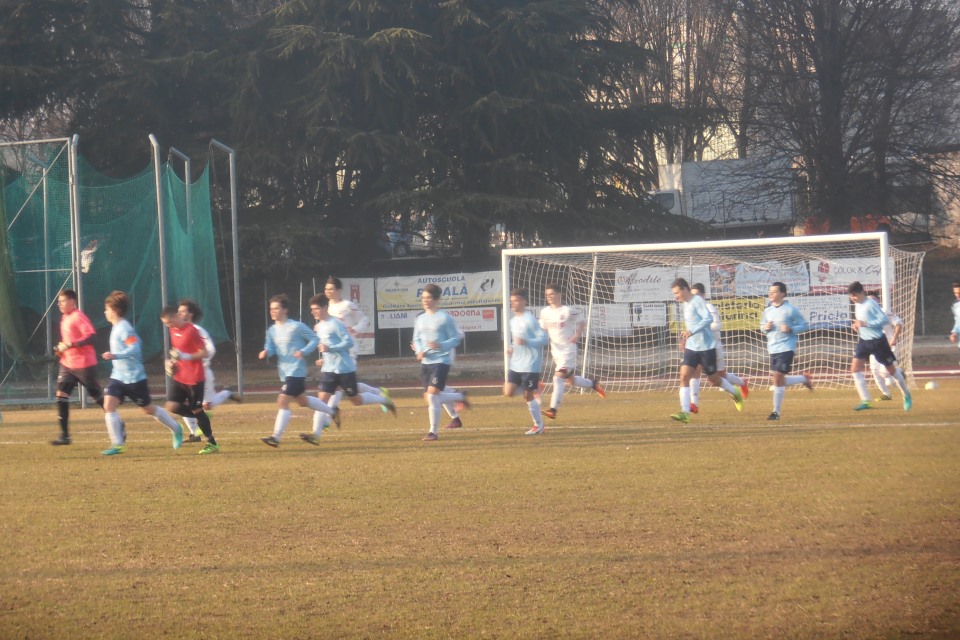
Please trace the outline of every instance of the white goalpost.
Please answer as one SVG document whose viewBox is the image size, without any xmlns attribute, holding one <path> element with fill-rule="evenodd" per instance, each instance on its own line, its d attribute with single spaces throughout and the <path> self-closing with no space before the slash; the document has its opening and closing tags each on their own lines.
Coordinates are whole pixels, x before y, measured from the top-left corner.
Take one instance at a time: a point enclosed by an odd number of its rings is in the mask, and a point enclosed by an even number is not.
<svg viewBox="0 0 960 640">
<path fill-rule="evenodd" d="M 581 308 L 588 323 L 580 344 L 578 369 L 583 376 L 598 378 L 609 392 L 629 392 L 677 388 L 681 353 L 677 334 L 683 330 L 670 286 L 677 277 L 705 285 L 706 298 L 716 306 L 721 317 L 727 369 L 766 387 L 769 376 L 769 358 L 759 326 L 770 284 L 780 281 L 787 285 L 787 299 L 807 317 L 811 329 L 800 335 L 794 371 L 810 373 L 817 387 L 836 388 L 853 385 L 848 370 L 857 336 L 851 328 L 852 308 L 846 290 L 851 281 L 860 281 L 868 291 L 880 291 L 884 309 L 902 318 L 904 326 L 897 348 L 898 358 L 910 385 L 914 386 L 911 361 L 919 274 L 924 254 L 902 251 L 889 246 L 886 232 L 873 233 L 678 243 L 504 250 L 502 254 L 503 307 L 504 327 L 508 326 L 510 289 L 526 287 L 534 314 L 545 305 L 544 286 L 552 282 L 561 285 L 565 304 Z M 550 384 L 554 366 L 547 347 L 540 379 Z M 504 354 L 509 345 L 504 331 Z"/>
</svg>

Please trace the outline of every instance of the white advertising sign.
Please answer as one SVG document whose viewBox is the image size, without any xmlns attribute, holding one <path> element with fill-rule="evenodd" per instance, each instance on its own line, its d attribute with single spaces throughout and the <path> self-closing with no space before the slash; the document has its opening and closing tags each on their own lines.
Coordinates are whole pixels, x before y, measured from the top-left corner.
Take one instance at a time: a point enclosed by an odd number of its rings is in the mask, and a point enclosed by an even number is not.
<svg viewBox="0 0 960 640">
<path fill-rule="evenodd" d="M 848 285 L 855 281 L 861 282 L 868 291 L 875 289 L 879 291 L 881 284 L 881 264 L 879 256 L 872 258 L 849 258 L 825 260 L 810 260 L 809 265 L 809 271 L 811 275 L 811 290 L 816 293 L 846 293 Z M 894 261 L 888 258 L 888 275 L 891 284 L 895 281 Z"/>
<path fill-rule="evenodd" d="M 629 270 L 616 270 L 614 286 L 614 301 L 622 303 L 656 301 L 667 301 L 672 299 L 671 286 L 673 281 L 677 278 L 685 278 L 691 286 L 698 282 L 709 283 L 709 266 L 694 266 L 692 267 L 645 267 Z"/>
<path fill-rule="evenodd" d="M 783 282 L 787 288 L 787 296 L 808 293 L 810 288 L 810 281 L 806 262 L 802 262 L 792 265 L 785 265 L 777 261 L 770 261 L 761 263 L 741 263 L 737 265 L 736 278 L 736 296 L 767 296 L 770 286 L 775 282 Z"/>
<path fill-rule="evenodd" d="M 590 334 L 595 337 L 622 337 L 631 335 L 633 331 L 630 304 L 595 304 L 591 311 Z"/>
<path fill-rule="evenodd" d="M 788 301 L 800 311 L 809 323 L 811 330 L 822 329 L 831 329 L 850 328 L 851 314 L 849 297 L 845 295 L 824 295 L 822 296 L 812 296 L 793 298 L 788 297 Z"/>
<path fill-rule="evenodd" d="M 377 311 L 412 310 L 421 310 L 420 294 L 426 285 L 435 284 L 441 288 L 441 308 L 447 309 L 476 306 L 497 305 L 502 304 L 501 271 L 487 271 L 467 274 L 461 273 L 438 275 L 401 276 L 376 278 Z"/>
<path fill-rule="evenodd" d="M 635 327 L 662 327 L 667 326 L 667 307 L 666 303 L 634 303 L 631 305 L 632 317 L 632 322 Z"/>
<path fill-rule="evenodd" d="M 342 292 L 343 299 L 349 299 L 358 304 L 364 314 L 370 321 L 368 328 L 362 332 L 353 336 L 358 345 L 360 355 L 371 355 L 375 353 L 375 328 L 373 323 L 375 306 L 374 301 L 375 282 L 373 278 L 356 279 L 346 278 L 341 278 L 343 287 Z M 313 326 L 312 318 L 307 322 L 307 326 Z"/>
<path fill-rule="evenodd" d="M 480 308 L 446 309 L 446 311 L 453 317 L 459 329 L 464 332 L 497 331 L 497 307 L 482 307 Z M 413 328 L 416 318 L 424 311 L 420 310 L 402 310 L 398 311 L 383 311 L 377 313 L 379 329 L 402 329 Z"/>
</svg>

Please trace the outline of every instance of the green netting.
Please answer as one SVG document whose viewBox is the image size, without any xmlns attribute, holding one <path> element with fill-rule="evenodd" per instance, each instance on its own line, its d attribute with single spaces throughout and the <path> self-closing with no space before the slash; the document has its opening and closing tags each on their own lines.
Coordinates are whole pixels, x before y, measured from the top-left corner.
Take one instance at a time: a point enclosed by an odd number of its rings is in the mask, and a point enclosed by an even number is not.
<svg viewBox="0 0 960 640">
<path fill-rule="evenodd" d="M 117 179 L 101 174 L 80 157 L 78 163 L 79 205 L 83 308 L 98 329 L 107 326 L 101 302 L 115 288 L 129 293 L 132 307 L 128 315 L 143 340 L 146 358 L 163 350 L 163 334 L 159 314 L 161 308 L 159 242 L 155 176 L 151 166 L 132 178 Z M 8 237 L 7 249 L 15 279 L 17 303 L 22 308 L 26 335 L 33 334 L 28 351 L 45 350 L 43 319 L 46 313 L 52 314 L 54 341 L 58 335 L 59 315 L 56 308 L 56 293 L 63 288 L 77 288 L 71 276 L 71 257 L 68 160 L 66 150 L 45 146 L 16 151 L 40 156 L 40 162 L 15 162 L 9 153 L 3 158 L 7 168 L 4 183 Z M 202 323 L 217 343 L 229 340 L 221 307 L 210 202 L 209 165 L 198 180 L 190 185 L 190 214 L 186 211 L 186 185 L 167 164 L 161 167 L 164 208 L 167 301 L 172 304 L 183 297 L 197 300 L 204 312 Z M 1 377 L 5 377 L 12 360 L 11 332 L 1 327 L 7 353 Z M 43 181 L 43 164 L 49 167 Z"/>
</svg>

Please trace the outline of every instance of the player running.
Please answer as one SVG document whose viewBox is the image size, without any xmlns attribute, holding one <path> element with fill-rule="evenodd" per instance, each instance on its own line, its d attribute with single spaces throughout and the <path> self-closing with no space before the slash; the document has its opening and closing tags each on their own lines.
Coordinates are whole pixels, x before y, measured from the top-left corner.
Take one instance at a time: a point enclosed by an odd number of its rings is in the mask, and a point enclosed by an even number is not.
<svg viewBox="0 0 960 640">
<path fill-rule="evenodd" d="M 722 341 L 722 320 L 717 307 L 708 301 L 705 294 L 706 289 L 702 283 L 696 283 L 690 288 L 693 294 L 704 299 L 712 320 L 709 328 L 713 334 L 715 341 L 717 371 L 719 375 L 740 388 L 743 398 L 747 399 L 749 395 L 749 386 L 745 380 L 733 373 L 726 370 L 725 361 L 725 353 Z M 691 400 L 691 413 L 698 413 L 700 385 L 700 374 L 703 368 L 699 368 L 690 380 Z"/>
<path fill-rule="evenodd" d="M 71 445 L 72 441 L 69 429 L 70 397 L 74 388 L 79 384 L 86 388 L 99 406 L 103 407 L 103 390 L 96 377 L 97 356 L 93 345 L 96 336 L 96 332 L 91 321 L 77 306 L 77 295 L 75 291 L 67 289 L 58 294 L 58 307 L 62 315 L 60 326 L 61 341 L 56 345 L 54 352 L 59 358 L 59 369 L 56 394 L 59 423 L 61 434 L 58 438 L 51 441 L 51 446 Z"/>
<path fill-rule="evenodd" d="M 503 392 L 504 396 L 512 397 L 520 388 L 534 424 L 524 435 L 538 435 L 543 433 L 544 426 L 540 402 L 536 395 L 538 390 L 542 363 L 542 349 L 549 339 L 546 332 L 542 329 L 533 313 L 527 310 L 528 296 L 526 289 L 518 288 L 511 291 L 509 301 L 513 316 L 508 323 L 509 337 L 508 355 L 509 359 L 508 373 Z"/>
<path fill-rule="evenodd" d="M 549 336 L 550 347 L 555 369 L 550 407 L 542 412 L 547 418 L 556 419 L 558 410 L 567 387 L 593 389 L 600 398 L 606 398 L 606 392 L 596 379 L 583 377 L 575 375 L 578 356 L 578 343 L 584 332 L 585 321 L 579 308 L 564 305 L 560 285 L 553 283 L 545 285 L 545 296 L 547 304 L 540 312 L 539 323 Z"/>
<path fill-rule="evenodd" d="M 878 362 L 875 356 L 871 354 L 869 362 L 871 373 L 877 387 L 881 393 L 880 401 L 892 401 L 890 386 L 895 381 L 888 374 L 885 366 Z M 898 342 L 903 330 L 903 320 L 892 312 L 887 314 L 889 322 L 883 327 L 883 332 L 886 337 L 892 352 L 896 357 Z M 867 296 L 882 307 L 879 292 L 871 292 Z"/>
<path fill-rule="evenodd" d="M 768 296 L 770 303 L 763 311 L 760 323 L 760 331 L 766 335 L 768 351 L 770 358 L 770 375 L 774 387 L 773 396 L 773 410 L 767 419 L 771 421 L 780 421 L 780 414 L 787 386 L 802 385 L 812 392 L 812 379 L 808 374 L 790 375 L 798 343 L 798 334 L 808 330 L 809 325 L 802 313 L 785 300 L 787 288 L 783 282 L 775 282 L 769 287 Z"/>
<path fill-rule="evenodd" d="M 854 303 L 854 319 L 851 324 L 853 330 L 857 331 L 859 337 L 851 364 L 851 372 L 861 402 L 853 409 L 859 411 L 871 408 L 870 397 L 864 374 L 865 365 L 872 354 L 886 369 L 903 395 L 903 411 L 909 411 L 912 406 L 912 397 L 907 386 L 901 370 L 896 366 L 896 359 L 883 332 L 883 327 L 890 322 L 879 304 L 867 296 L 863 286 L 858 280 L 848 286 L 849 299 Z"/>
</svg>

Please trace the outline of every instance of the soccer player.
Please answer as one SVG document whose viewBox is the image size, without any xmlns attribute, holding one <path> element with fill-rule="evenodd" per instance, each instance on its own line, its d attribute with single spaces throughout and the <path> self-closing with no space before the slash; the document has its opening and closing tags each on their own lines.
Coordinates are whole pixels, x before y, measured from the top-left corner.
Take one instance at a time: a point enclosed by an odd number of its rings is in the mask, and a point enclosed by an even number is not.
<svg viewBox="0 0 960 640">
<path fill-rule="evenodd" d="M 354 343 L 350 350 L 350 355 L 356 365 L 359 354 L 359 345 L 355 336 L 367 329 L 370 325 L 370 321 L 356 302 L 349 299 L 342 299 L 342 281 L 338 278 L 331 276 L 327 280 L 324 287 L 324 294 L 329 302 L 327 306 L 329 315 L 339 320 L 347 330 Z M 378 388 L 356 380 L 356 389 L 358 393 L 373 393 L 389 399 L 389 391 L 385 388 Z M 328 404 L 333 408 L 338 407 L 344 395 L 344 388 L 337 388 L 332 400 Z M 322 428 L 327 428 L 330 418 L 325 414 L 316 414 L 322 421 Z M 388 412 L 387 405 L 383 404 L 382 409 Z"/>
<path fill-rule="evenodd" d="M 339 425 L 339 410 L 330 407 L 319 399 L 306 394 L 306 381 L 307 364 L 303 357 L 317 349 L 319 342 L 316 334 L 303 324 L 289 318 L 289 301 L 284 293 L 272 297 L 269 302 L 270 316 L 274 323 L 266 332 L 264 348 L 259 354 L 259 359 L 263 360 L 276 355 L 279 376 L 283 384 L 277 399 L 278 411 L 272 436 L 260 438 L 262 442 L 274 448 L 279 447 L 283 434 L 291 419 L 290 403 L 294 401 L 301 406 L 331 415 L 335 423 Z"/>
<path fill-rule="evenodd" d="M 211 423 L 203 407 L 205 359 L 209 356 L 202 336 L 193 324 L 184 320 L 175 306 L 169 305 L 161 310 L 161 321 L 169 329 L 171 349 L 165 365 L 174 381 L 165 407 L 168 412 L 195 420 L 207 440 L 207 444 L 199 453 L 204 455 L 218 453 L 220 448 L 213 434 Z"/>
<path fill-rule="evenodd" d="M 849 299 L 854 303 L 854 319 L 851 324 L 853 329 L 858 332 L 859 337 L 851 364 L 851 371 L 861 402 L 853 409 L 859 411 L 871 408 L 870 397 L 864 374 L 864 368 L 871 355 L 883 366 L 893 379 L 903 395 L 903 409 L 908 412 L 912 405 L 912 399 L 901 370 L 896 365 L 896 359 L 883 332 L 883 328 L 889 321 L 881 307 L 867 296 L 863 286 L 858 280 L 848 286 Z"/>
<path fill-rule="evenodd" d="M 721 338 L 722 322 L 719 312 L 715 306 L 706 299 L 704 284 L 696 283 L 690 287 L 693 294 L 704 299 L 712 320 L 709 328 L 712 331 L 715 341 L 717 371 L 719 375 L 740 388 L 743 398 L 747 399 L 749 395 L 749 386 L 744 379 L 731 372 L 726 371 L 725 364 L 725 354 Z M 691 413 L 698 413 L 700 385 L 700 374 L 703 368 L 699 366 L 690 381 L 691 399 Z"/>
<path fill-rule="evenodd" d="M 507 397 L 512 397 L 519 387 L 521 390 L 534 424 L 524 435 L 538 435 L 544 432 L 544 426 L 540 403 L 536 395 L 539 386 L 540 372 L 542 364 L 542 349 L 548 340 L 547 335 L 532 312 L 527 310 L 528 294 L 526 289 L 516 288 L 511 291 L 509 301 L 513 316 L 509 322 L 509 344 L 508 349 L 509 365 L 503 393 Z"/>
<path fill-rule="evenodd" d="M 100 356 L 105 360 L 112 361 L 112 371 L 104 397 L 103 407 L 106 426 L 112 446 L 100 453 L 110 456 L 121 454 L 125 451 L 126 429 L 117 412 L 117 408 L 124 398 L 130 399 L 146 413 L 172 431 L 173 448 L 178 450 L 182 441 L 182 429 L 165 409 L 152 403 L 142 358 L 141 341 L 131 324 L 125 318 L 129 305 L 128 295 L 121 291 L 114 291 L 105 298 L 104 316 L 112 326 L 110 338 L 110 350 Z"/>
<path fill-rule="evenodd" d="M 354 405 L 378 404 L 396 417 L 396 407 L 390 398 L 373 391 L 359 392 L 359 384 L 356 379 L 356 364 L 352 351 L 355 343 L 347 328 L 329 313 L 329 299 L 324 295 L 315 295 L 309 301 L 311 313 L 316 321 L 314 329 L 319 341 L 318 348 L 322 358 L 315 363 L 321 367 L 321 375 L 318 398 L 333 407 L 329 399 L 341 389 Z M 312 433 L 301 434 L 301 438 L 310 444 L 318 445 L 323 431 L 324 421 L 320 418 L 327 415 L 320 412 L 315 412 Z"/>
<path fill-rule="evenodd" d="M 680 303 L 685 329 L 680 335 L 681 346 L 684 355 L 680 370 L 680 397 L 681 411 L 670 416 L 674 420 L 685 424 L 690 422 L 691 404 L 690 380 L 701 365 L 710 382 L 732 396 L 738 411 L 743 411 L 743 396 L 740 390 L 719 374 L 717 368 L 715 342 L 714 336 L 710 328 L 713 319 L 703 299 L 693 294 L 687 280 L 678 277 L 672 284 L 671 289 L 675 300 Z"/>
<path fill-rule="evenodd" d="M 601 399 L 607 394 L 597 380 L 575 375 L 579 340 L 584 332 L 585 322 L 581 311 L 577 308 L 564 305 L 562 301 L 562 292 L 559 284 L 551 283 L 545 286 L 545 296 L 547 304 L 540 312 L 539 324 L 548 334 L 552 357 L 554 361 L 555 369 L 550 407 L 542 412 L 547 418 L 555 419 L 567 386 L 595 390 Z"/>
<path fill-rule="evenodd" d="M 780 421 L 780 414 L 787 386 L 801 384 L 811 391 L 813 390 L 811 377 L 807 374 L 790 375 L 798 343 L 798 334 L 808 330 L 809 324 L 800 311 L 786 301 L 787 286 L 781 282 L 775 282 L 769 287 L 768 296 L 770 303 L 763 311 L 760 323 L 760 331 L 766 335 L 770 364 L 771 377 L 774 388 L 773 395 L 773 412 L 766 418 L 770 421 Z"/>
<path fill-rule="evenodd" d="M 202 310 L 196 302 L 185 298 L 178 303 L 177 313 L 182 320 L 193 325 L 200 335 L 207 353 L 202 360 L 204 380 L 203 399 L 202 408 L 207 412 L 229 399 L 238 403 L 242 402 L 242 396 L 229 389 L 224 389 L 218 392 L 215 389 L 215 378 L 211 366 L 212 360 L 216 353 L 216 347 L 209 333 L 197 323 L 202 319 Z M 191 434 L 183 441 L 190 443 L 201 442 L 196 418 L 191 412 L 190 416 L 183 415 L 183 421 Z"/>
<path fill-rule="evenodd" d="M 61 435 L 50 443 L 55 446 L 70 445 L 72 441 L 69 430 L 70 396 L 77 383 L 85 387 L 98 405 L 103 406 L 103 390 L 96 377 L 97 356 L 93 345 L 96 333 L 91 321 L 77 306 L 77 295 L 75 291 L 67 289 L 60 292 L 58 296 L 58 307 L 62 315 L 60 326 L 61 339 L 54 351 L 59 358 L 59 369 L 56 394 L 59 423 Z"/>
<path fill-rule="evenodd" d="M 423 437 L 424 441 L 437 441 L 441 405 L 448 402 L 460 402 L 469 407 L 465 393 L 446 390 L 446 381 L 449 374 L 451 360 L 450 353 L 460 344 L 461 338 L 455 322 L 447 312 L 439 309 L 441 290 L 439 286 L 431 283 L 425 286 L 421 293 L 421 302 L 424 312 L 416 318 L 413 336 L 413 344 L 417 359 L 421 364 L 421 380 L 425 390 L 424 397 L 428 407 L 429 425 L 429 433 Z"/>
<path fill-rule="evenodd" d="M 892 401 L 889 385 L 893 383 L 893 378 L 888 375 L 885 367 L 877 361 L 876 356 L 870 355 L 870 369 L 876 385 L 881 392 L 880 401 Z M 895 314 L 888 312 L 887 316 L 889 321 L 882 330 L 895 357 L 897 353 L 897 345 L 903 329 L 903 320 Z M 880 306 L 881 303 L 880 293 L 875 291 L 867 295 Z"/>
<path fill-rule="evenodd" d="M 949 340 L 960 347 L 960 319 L 960 280 L 952 282 L 952 289 L 955 300 L 951 308 L 954 318 L 954 324 L 949 335 Z"/>
</svg>

